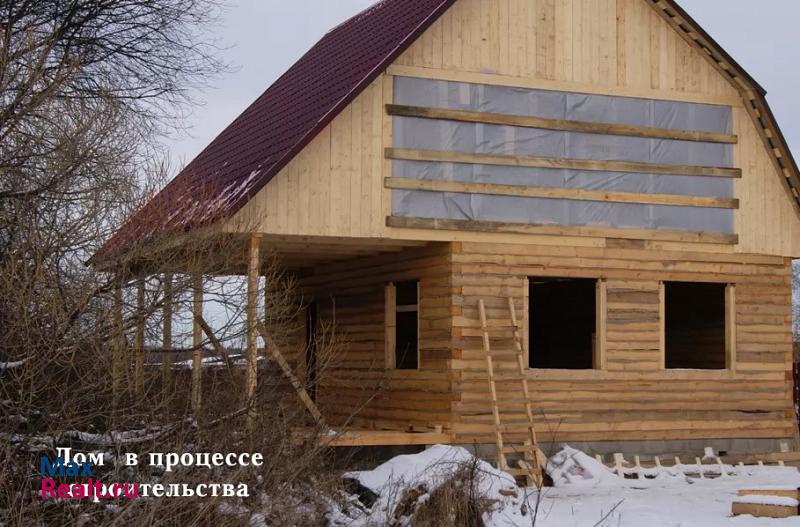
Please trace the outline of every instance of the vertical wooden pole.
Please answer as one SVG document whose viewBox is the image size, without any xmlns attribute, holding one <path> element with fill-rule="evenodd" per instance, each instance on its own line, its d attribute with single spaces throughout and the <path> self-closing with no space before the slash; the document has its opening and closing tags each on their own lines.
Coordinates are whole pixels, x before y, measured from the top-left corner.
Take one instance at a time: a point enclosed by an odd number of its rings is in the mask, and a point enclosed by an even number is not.
<svg viewBox="0 0 800 527">
<path fill-rule="evenodd" d="M 396 369 L 396 286 L 390 282 L 385 288 L 385 370 Z"/>
<path fill-rule="evenodd" d="M 736 304 L 736 284 L 728 284 L 726 288 L 726 306 L 725 310 L 726 312 L 726 368 L 732 371 L 736 370 L 737 329 Z"/>
<path fill-rule="evenodd" d="M 253 404 L 257 388 L 257 371 L 258 349 L 257 343 L 258 333 L 258 312 L 257 308 L 258 298 L 258 287 L 260 268 L 260 237 L 256 235 L 250 235 L 249 245 L 247 277 L 247 303 L 246 307 L 247 339 L 247 355 L 248 363 L 245 381 L 245 391 L 248 404 Z"/>
<path fill-rule="evenodd" d="M 168 351 L 172 348 L 172 322 L 173 300 L 173 277 L 171 273 L 164 273 L 164 284 L 163 319 L 162 346 L 165 351 L 161 354 L 162 366 L 162 376 L 163 388 L 167 388 L 171 379 L 172 353 Z"/>
<path fill-rule="evenodd" d="M 144 376 L 143 372 L 145 325 L 145 315 L 144 311 L 145 293 L 145 281 L 142 277 L 137 284 L 137 314 L 134 349 L 135 356 L 134 359 L 134 392 L 140 396 L 144 394 Z"/>
<path fill-rule="evenodd" d="M 193 360 L 191 401 L 193 410 L 196 414 L 200 412 L 202 401 L 202 346 L 203 336 L 200 321 L 202 317 L 203 309 L 203 277 L 199 274 L 194 277 L 193 292 Z"/>
<path fill-rule="evenodd" d="M 596 321 L 595 344 L 594 368 L 600 370 L 606 370 L 607 325 L 607 284 L 606 280 L 602 279 L 597 281 L 596 286 Z"/>
<path fill-rule="evenodd" d="M 113 337 L 114 347 L 112 357 L 112 390 L 115 406 L 119 400 L 121 389 L 123 373 L 123 365 L 125 349 L 125 338 L 123 330 L 122 299 L 122 284 L 120 278 L 115 285 L 113 318 L 114 328 L 114 339 Z"/>
</svg>

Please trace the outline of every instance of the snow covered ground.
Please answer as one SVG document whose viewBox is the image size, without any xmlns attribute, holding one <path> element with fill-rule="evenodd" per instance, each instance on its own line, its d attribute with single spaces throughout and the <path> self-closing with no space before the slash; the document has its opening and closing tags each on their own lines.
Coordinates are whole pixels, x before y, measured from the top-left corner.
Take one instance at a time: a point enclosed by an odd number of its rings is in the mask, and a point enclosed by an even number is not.
<svg viewBox="0 0 800 527">
<path fill-rule="evenodd" d="M 532 526 L 531 514 L 539 499 L 538 516 L 535 525 L 541 527 L 705 527 L 724 526 L 747 527 L 768 527 L 800 526 L 800 517 L 785 519 L 756 518 L 749 516 L 731 517 L 731 504 L 739 489 L 766 487 L 800 487 L 800 474 L 797 469 L 789 467 L 726 467 L 727 476 L 703 479 L 687 477 L 674 470 L 663 469 L 653 479 L 622 479 L 585 454 L 567 447 L 551 459 L 548 471 L 557 486 L 544 489 L 540 496 L 536 489 L 517 489 L 510 477 L 483 462 L 478 463 L 478 490 L 495 501 L 495 506 L 483 516 L 487 527 Z M 378 495 L 377 501 L 361 516 L 340 517 L 339 511 L 331 512 L 332 524 L 362 526 L 381 524 L 397 501 L 398 489 L 423 488 L 420 504 L 459 467 L 472 460 L 470 453 L 462 448 L 439 445 L 415 455 L 399 456 L 371 471 L 355 472 L 348 475 Z"/>
</svg>

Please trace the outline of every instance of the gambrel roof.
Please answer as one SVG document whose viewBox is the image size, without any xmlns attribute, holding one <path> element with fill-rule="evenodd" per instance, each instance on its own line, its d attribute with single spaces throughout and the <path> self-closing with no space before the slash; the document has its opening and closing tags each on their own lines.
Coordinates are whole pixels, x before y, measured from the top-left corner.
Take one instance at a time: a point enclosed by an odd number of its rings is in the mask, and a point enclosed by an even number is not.
<svg viewBox="0 0 800 527">
<path fill-rule="evenodd" d="M 170 183 L 127 221 L 124 225 L 99 251 L 100 258 L 124 249 L 133 243 L 145 241 L 169 232 L 182 232 L 206 226 L 233 215 L 262 188 L 457 0 L 382 0 L 329 32 L 217 137 Z M 684 11 L 672 0 L 646 0 L 694 47 L 701 50 L 744 96 L 748 110 L 756 121 L 778 169 L 782 172 L 799 206 L 800 202 L 798 168 L 765 100 L 766 92 Z"/>
</svg>

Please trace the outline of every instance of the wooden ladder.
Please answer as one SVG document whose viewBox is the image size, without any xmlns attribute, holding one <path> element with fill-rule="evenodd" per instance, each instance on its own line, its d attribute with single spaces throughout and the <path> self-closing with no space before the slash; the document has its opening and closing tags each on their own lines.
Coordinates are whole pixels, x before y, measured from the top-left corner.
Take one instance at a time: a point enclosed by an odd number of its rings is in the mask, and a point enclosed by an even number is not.
<svg viewBox="0 0 800 527">
<path fill-rule="evenodd" d="M 533 417 L 533 402 L 529 392 L 526 373 L 525 355 L 513 298 L 508 297 L 508 306 L 510 317 L 510 326 L 495 324 L 491 329 L 511 330 L 514 347 L 510 350 L 492 350 L 489 324 L 487 320 L 485 304 L 482 298 L 478 302 L 478 306 L 491 398 L 491 402 L 496 434 L 497 458 L 498 468 L 516 477 L 524 478 L 527 486 L 540 485 L 542 481 L 542 468 L 545 463 L 545 458 L 538 446 Z M 525 411 L 526 422 L 504 422 L 497 396 L 497 382 L 520 381 L 522 398 Z M 518 371 L 514 376 L 495 375 L 494 358 L 515 358 Z M 522 444 L 511 445 L 504 443 L 503 432 L 519 434 L 521 432 L 528 437 Z M 518 461 L 518 468 L 508 467 L 507 454 L 522 454 L 523 458 Z"/>
</svg>

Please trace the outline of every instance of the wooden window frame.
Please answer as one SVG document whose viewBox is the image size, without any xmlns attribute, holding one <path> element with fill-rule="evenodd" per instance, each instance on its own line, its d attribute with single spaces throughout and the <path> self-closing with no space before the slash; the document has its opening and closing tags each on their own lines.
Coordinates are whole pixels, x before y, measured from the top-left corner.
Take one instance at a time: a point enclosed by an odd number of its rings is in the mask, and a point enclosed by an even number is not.
<svg viewBox="0 0 800 527">
<path fill-rule="evenodd" d="M 595 301 L 595 315 L 596 319 L 595 332 L 595 344 L 592 357 L 592 368 L 585 370 L 571 370 L 536 368 L 530 367 L 530 278 L 526 276 L 523 280 L 523 307 L 524 311 L 523 328 L 524 363 L 530 371 L 605 371 L 607 367 L 607 282 L 605 278 L 596 278 Z"/>
<path fill-rule="evenodd" d="M 736 283 L 727 283 L 725 289 L 725 326 L 724 330 L 725 338 L 725 370 L 711 370 L 699 369 L 691 371 L 727 371 L 736 372 L 737 342 L 737 327 L 736 312 L 737 308 L 736 297 Z M 666 285 L 667 281 L 661 280 L 659 284 L 659 364 L 661 371 L 669 371 L 666 367 Z M 696 282 L 700 283 L 718 283 L 716 282 Z"/>
<path fill-rule="evenodd" d="M 420 325 L 421 319 L 420 315 L 421 311 L 420 294 L 421 281 L 417 280 L 417 302 L 415 305 L 397 306 L 397 292 L 395 282 L 389 282 L 385 287 L 385 370 L 410 371 L 417 371 L 421 369 L 421 342 Z M 397 368 L 396 346 L 397 346 L 397 312 L 412 312 L 417 312 L 417 369 L 401 369 Z"/>
</svg>

